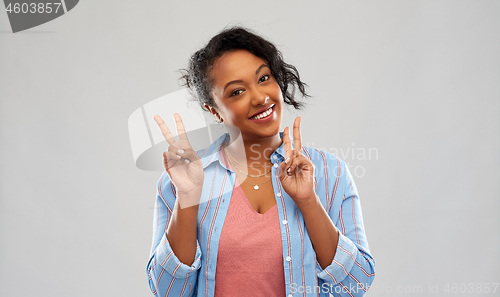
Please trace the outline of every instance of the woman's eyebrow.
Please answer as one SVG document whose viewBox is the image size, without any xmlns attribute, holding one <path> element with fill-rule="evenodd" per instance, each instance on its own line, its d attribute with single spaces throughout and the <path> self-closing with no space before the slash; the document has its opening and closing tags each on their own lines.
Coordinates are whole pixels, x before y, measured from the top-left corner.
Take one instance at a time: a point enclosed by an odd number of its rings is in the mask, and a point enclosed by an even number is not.
<svg viewBox="0 0 500 297">
<path fill-rule="evenodd" d="M 225 91 L 226 90 L 228 86 L 229 86 L 233 84 L 240 83 L 244 82 L 241 80 L 233 80 L 235 81 L 228 82 L 224 87 L 223 91 Z M 261 69 L 265 67 L 268 68 L 269 68 L 269 66 L 265 64 L 261 64 L 263 65 L 259 66 L 255 73 L 256 73 L 256 75 L 258 74 Z"/>
<path fill-rule="evenodd" d="M 228 88 L 227 87 L 233 84 L 239 83 L 243 83 L 243 81 L 241 80 L 233 80 L 235 81 L 228 82 L 224 87 L 223 91 L 224 91 Z"/>
<path fill-rule="evenodd" d="M 269 68 L 268 65 L 264 64 L 263 64 L 260 66 L 259 67 L 256 71 L 255 73 L 258 74 L 261 69 L 265 67 Z"/>
</svg>

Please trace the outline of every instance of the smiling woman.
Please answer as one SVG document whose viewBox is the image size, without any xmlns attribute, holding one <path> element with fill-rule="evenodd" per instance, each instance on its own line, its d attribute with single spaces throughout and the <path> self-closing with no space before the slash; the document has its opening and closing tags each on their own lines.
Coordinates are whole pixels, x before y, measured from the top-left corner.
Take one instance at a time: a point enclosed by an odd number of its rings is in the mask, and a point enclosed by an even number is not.
<svg viewBox="0 0 500 297">
<path fill-rule="evenodd" d="M 278 134 L 281 122 L 283 110 L 283 98 L 281 90 L 265 61 L 245 50 L 237 50 L 225 54 L 216 61 L 211 72 L 213 79 L 213 91 L 214 107 L 205 103 L 205 107 L 227 124 L 238 129 L 245 143 L 251 140 L 253 142 L 270 138 L 268 141 L 280 144 L 281 140 Z"/>
<path fill-rule="evenodd" d="M 243 28 L 233 28 L 223 31 L 211 39 L 207 46 L 193 54 L 183 79 L 204 108 L 211 112 L 219 122 L 225 124 L 229 133 L 222 136 L 206 149 L 195 153 L 186 136 L 182 119 L 174 113 L 179 139 L 175 140 L 163 120 L 158 116 L 154 117 L 170 147 L 163 155 L 165 171 L 158 182 L 153 244 L 147 270 L 152 293 L 163 296 L 326 296 L 330 293 L 340 296 L 363 296 L 373 282 L 375 263 L 370 253 L 364 229 L 360 203 L 355 184 L 345 163 L 332 154 L 302 146 L 300 131 L 300 118 L 296 118 L 293 127 L 293 145 L 288 127 L 280 132 L 284 103 L 299 108 L 303 105 L 295 99 L 296 90 L 306 97 L 305 87 L 295 67 L 284 62 L 280 53 L 273 44 Z"/>
</svg>

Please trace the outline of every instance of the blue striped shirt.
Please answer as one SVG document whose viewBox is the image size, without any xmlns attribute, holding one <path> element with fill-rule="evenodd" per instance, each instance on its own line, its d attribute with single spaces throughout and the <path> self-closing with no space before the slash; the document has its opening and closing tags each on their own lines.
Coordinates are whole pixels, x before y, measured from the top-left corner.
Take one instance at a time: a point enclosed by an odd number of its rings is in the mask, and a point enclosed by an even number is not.
<svg viewBox="0 0 500 297">
<path fill-rule="evenodd" d="M 329 292 L 335 296 L 363 296 L 373 282 L 375 262 L 371 255 L 365 234 L 359 197 L 352 177 L 344 161 L 329 153 L 309 148 L 303 148 L 304 154 L 311 159 L 315 167 L 315 190 L 323 206 L 340 232 L 339 240 L 335 256 L 331 264 L 323 270 L 319 265 L 301 213 L 294 202 L 282 188 L 277 172 L 277 166 L 272 167 L 272 181 L 279 214 L 286 288 L 287 296 L 329 296 Z M 195 259 L 191 267 L 181 263 L 172 251 L 166 236 L 166 230 L 171 217 L 176 197 L 176 190 L 165 171 L 158 182 L 153 225 L 153 239 L 150 258 L 147 267 L 147 273 L 151 290 L 156 296 L 213 296 L 215 289 L 215 278 L 218 250 L 218 244 L 234 185 L 236 174 L 223 163 L 220 152 L 221 145 L 229 139 L 228 134 L 224 134 L 206 149 L 198 152 L 203 163 L 205 180 L 198 212 L 198 243 Z M 284 148 L 282 144 L 271 156 L 271 161 L 279 165 L 284 159 Z"/>
</svg>

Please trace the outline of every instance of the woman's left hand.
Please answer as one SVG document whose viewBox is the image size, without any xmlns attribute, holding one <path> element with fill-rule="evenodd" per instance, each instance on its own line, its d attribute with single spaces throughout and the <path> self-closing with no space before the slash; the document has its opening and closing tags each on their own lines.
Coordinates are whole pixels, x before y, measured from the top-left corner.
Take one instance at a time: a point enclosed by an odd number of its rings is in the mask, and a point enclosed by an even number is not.
<svg viewBox="0 0 500 297">
<path fill-rule="evenodd" d="M 294 122 L 293 129 L 293 149 L 291 141 L 289 129 L 287 126 L 283 133 L 283 139 L 285 154 L 285 160 L 280 164 L 279 171 L 279 176 L 282 185 L 287 194 L 292 198 L 299 207 L 304 204 L 316 200 L 316 195 L 314 189 L 314 165 L 310 159 L 304 155 L 301 142 L 300 127 L 301 118 L 297 117 Z"/>
</svg>

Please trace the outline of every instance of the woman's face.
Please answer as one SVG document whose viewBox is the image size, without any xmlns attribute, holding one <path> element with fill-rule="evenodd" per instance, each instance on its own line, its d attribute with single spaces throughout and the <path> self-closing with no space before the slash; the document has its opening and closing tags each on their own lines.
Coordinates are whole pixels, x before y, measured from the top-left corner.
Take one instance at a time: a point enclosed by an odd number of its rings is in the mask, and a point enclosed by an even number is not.
<svg viewBox="0 0 500 297">
<path fill-rule="evenodd" d="M 212 69 L 211 75 L 214 85 L 212 93 L 216 106 L 216 110 L 223 119 L 225 123 L 237 127 L 245 140 L 262 140 L 263 138 L 275 136 L 279 133 L 283 109 L 283 98 L 281 90 L 274 77 L 272 77 L 270 69 L 265 61 L 245 50 L 236 50 L 225 54 L 216 60 Z"/>
</svg>

